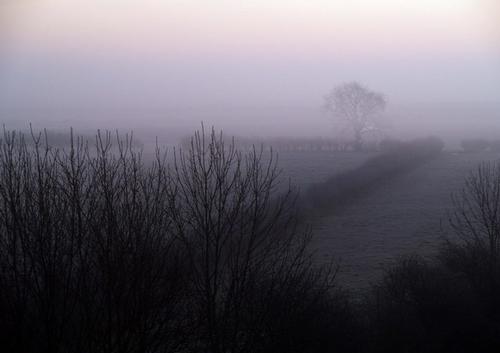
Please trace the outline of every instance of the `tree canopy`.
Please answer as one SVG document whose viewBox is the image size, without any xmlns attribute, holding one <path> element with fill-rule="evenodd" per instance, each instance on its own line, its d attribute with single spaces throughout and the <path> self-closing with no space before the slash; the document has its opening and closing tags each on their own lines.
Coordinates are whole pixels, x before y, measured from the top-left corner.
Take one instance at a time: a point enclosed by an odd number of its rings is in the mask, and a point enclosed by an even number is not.
<svg viewBox="0 0 500 353">
<path fill-rule="evenodd" d="M 329 94 L 325 96 L 325 109 L 333 114 L 334 119 L 345 122 L 352 131 L 354 136 L 355 148 L 357 150 L 361 149 L 363 136 L 367 132 L 377 129 L 377 123 L 374 117 L 385 109 L 386 101 L 382 94 L 371 90 L 356 82 L 348 82 L 335 87 Z"/>
</svg>

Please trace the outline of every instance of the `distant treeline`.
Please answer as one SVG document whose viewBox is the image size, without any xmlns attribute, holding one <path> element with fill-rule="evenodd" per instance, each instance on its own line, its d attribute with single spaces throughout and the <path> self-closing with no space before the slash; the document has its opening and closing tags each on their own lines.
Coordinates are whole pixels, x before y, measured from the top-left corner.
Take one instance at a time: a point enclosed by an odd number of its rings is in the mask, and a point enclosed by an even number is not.
<svg viewBox="0 0 500 353">
<path fill-rule="evenodd" d="M 394 140 L 385 140 L 380 143 L 380 148 L 383 153 L 370 159 L 359 167 L 333 176 L 324 182 L 312 185 L 307 191 L 302 199 L 307 206 L 317 209 L 332 209 L 352 199 L 369 191 L 383 181 L 415 168 L 437 155 L 442 151 L 444 144 L 440 139 L 432 137 L 405 142 Z"/>
<path fill-rule="evenodd" d="M 271 150 L 278 152 L 315 152 L 324 151 L 341 152 L 356 151 L 356 141 L 341 139 L 321 137 L 306 138 L 304 137 L 270 137 L 266 138 L 235 136 L 234 143 L 238 149 L 246 151 L 252 150 L 255 147 L 259 148 L 261 147 L 265 150 Z M 365 141 L 362 146 L 362 150 L 367 151 L 376 151 L 380 150 L 381 142 L 373 141 Z M 185 137 L 181 139 L 180 145 L 183 149 L 189 147 L 191 137 Z M 226 143 L 231 143 L 233 138 L 225 137 Z"/>
<path fill-rule="evenodd" d="M 97 144 L 96 136 L 75 131 L 70 132 L 62 132 L 45 129 L 41 131 L 25 130 L 18 131 L 17 134 L 24 139 L 26 145 L 31 146 L 37 143 L 44 146 L 47 145 L 51 147 L 62 148 L 72 147 L 71 146 L 79 141 L 93 145 Z M 143 142 L 135 137 L 133 137 L 130 141 L 132 147 L 137 148 L 143 147 Z"/>
<path fill-rule="evenodd" d="M 461 146 L 464 152 L 483 152 L 485 151 L 500 152 L 500 140 L 490 140 L 478 138 L 479 139 L 465 139 L 461 141 Z"/>
</svg>

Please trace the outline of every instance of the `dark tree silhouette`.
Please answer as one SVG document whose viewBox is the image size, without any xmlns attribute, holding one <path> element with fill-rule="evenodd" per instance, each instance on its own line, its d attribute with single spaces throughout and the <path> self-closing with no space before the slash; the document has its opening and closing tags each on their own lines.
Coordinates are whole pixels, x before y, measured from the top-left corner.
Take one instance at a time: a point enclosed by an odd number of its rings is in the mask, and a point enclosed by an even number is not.
<svg viewBox="0 0 500 353">
<path fill-rule="evenodd" d="M 455 210 L 451 217 L 451 225 L 459 241 L 448 240 L 442 252 L 442 257 L 446 264 L 456 272 L 467 278 L 484 305 L 486 315 L 499 324 L 500 320 L 500 307 L 498 299 L 500 295 L 500 163 L 484 162 L 466 180 L 465 186 L 461 193 L 454 197 Z"/>
<path fill-rule="evenodd" d="M 500 252 L 500 163 L 485 162 L 478 167 L 477 170 L 470 174 L 461 193 L 454 197 L 455 210 L 451 218 L 451 224 L 456 233 L 466 246 L 472 248 L 476 248 L 488 256 L 484 259 L 495 265 L 499 260 Z"/>
<path fill-rule="evenodd" d="M 256 150 L 242 155 L 232 144 L 226 145 L 221 135 L 196 133 L 188 151 L 175 151 L 173 160 L 157 148 L 154 160 L 144 163 L 141 152 L 134 149 L 131 138 L 98 133 L 94 145 L 72 136 L 69 149 L 50 148 L 41 135 L 32 135 L 32 143 L 26 143 L 23 135 L 5 132 L 0 144 L 0 350 L 11 352 L 247 352 L 290 351 L 288 332 L 293 332 L 296 348 L 304 352 L 315 342 L 315 352 L 349 345 L 352 341 L 348 334 L 324 335 L 324 330 L 349 327 L 349 306 L 334 284 L 335 267 L 315 267 L 308 246 L 311 235 L 296 223 L 293 192 L 278 193 L 279 171 L 272 153 L 269 158 Z M 322 331 L 317 329 L 317 322 L 322 322 Z"/>
<path fill-rule="evenodd" d="M 52 149 L 42 143 L 40 136 L 34 138 L 34 145 L 28 146 L 23 137 L 7 132 L 0 144 L 0 285 L 2 289 L 0 297 L 2 347 L 7 351 L 66 352 L 142 352 L 161 351 L 181 343 L 176 334 L 183 322 L 175 319 L 181 308 L 183 289 L 180 257 L 170 225 L 171 221 L 166 211 L 168 202 L 164 161 L 159 158 L 146 170 L 142 163 L 140 154 L 130 149 L 131 139 L 118 140 L 119 153 L 111 155 L 111 134 L 97 135 L 95 148 L 91 150 L 82 140 L 72 140 L 70 150 Z"/>
<path fill-rule="evenodd" d="M 292 315 L 306 316 L 312 321 L 309 305 L 327 299 L 333 289 L 334 272 L 332 267 L 316 268 L 307 249 L 310 238 L 308 233 L 297 229 L 294 204 L 294 196 L 290 188 L 284 193 L 278 193 L 279 172 L 274 154 L 265 155 L 254 148 L 244 155 L 235 148 L 234 141 L 228 144 L 213 129 L 209 137 L 202 131 L 193 137 L 187 151 L 176 153 L 172 171 L 171 214 L 176 233 L 186 246 L 186 255 L 190 265 L 190 287 L 192 291 L 192 307 L 198 320 L 198 342 L 202 342 L 204 351 L 215 352 L 253 352 L 279 346 L 284 338 L 278 334 L 293 321 Z M 311 330 L 305 329 L 294 333 L 299 337 L 317 334 Z"/>
</svg>

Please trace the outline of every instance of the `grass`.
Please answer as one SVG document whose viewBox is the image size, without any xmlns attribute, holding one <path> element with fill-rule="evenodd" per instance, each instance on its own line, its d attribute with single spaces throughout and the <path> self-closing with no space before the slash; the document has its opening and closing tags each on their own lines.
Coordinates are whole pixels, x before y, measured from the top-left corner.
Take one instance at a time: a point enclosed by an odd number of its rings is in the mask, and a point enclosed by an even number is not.
<svg viewBox="0 0 500 353">
<path fill-rule="evenodd" d="M 442 224 L 446 223 L 448 210 L 452 207 L 451 194 L 461 189 L 465 177 L 482 161 L 499 158 L 497 153 L 487 152 L 474 154 L 443 152 L 440 156 L 410 171 L 389 180 L 380 180 L 377 187 L 330 213 L 314 217 L 310 221 L 314 233 L 318 261 L 328 261 L 332 255 L 341 261 L 340 280 L 351 289 L 361 290 L 380 277 L 384 268 L 399 256 L 414 251 L 423 255 L 432 255 L 439 244 L 444 231 Z M 377 154 L 349 153 L 330 154 L 322 152 L 318 153 L 280 153 L 280 163 L 285 177 L 290 177 L 300 185 L 302 191 L 313 183 L 326 181 L 330 175 L 358 167 Z"/>
</svg>

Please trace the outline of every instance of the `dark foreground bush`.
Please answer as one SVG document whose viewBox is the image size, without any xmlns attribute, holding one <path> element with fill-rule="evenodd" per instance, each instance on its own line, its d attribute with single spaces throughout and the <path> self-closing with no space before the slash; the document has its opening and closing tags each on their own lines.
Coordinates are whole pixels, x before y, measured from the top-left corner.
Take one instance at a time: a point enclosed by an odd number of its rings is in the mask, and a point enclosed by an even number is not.
<svg viewBox="0 0 500 353">
<path fill-rule="evenodd" d="M 500 342 L 498 335 L 498 325 L 490 320 L 482 308 L 482 297 L 473 291 L 470 283 L 441 263 L 429 262 L 417 257 L 409 257 L 401 260 L 388 270 L 381 283 L 375 286 L 367 301 L 370 339 L 371 352 L 495 352 Z"/>
<path fill-rule="evenodd" d="M 158 150 L 153 162 L 145 164 L 140 153 L 131 148 L 132 141 L 99 134 L 93 147 L 73 137 L 67 150 L 50 148 L 37 137 L 28 145 L 22 136 L 6 132 L 0 143 L 0 351 L 11 352 L 226 352 L 352 351 L 354 344 L 350 307 L 334 284 L 335 271 L 328 267 L 315 267 L 308 249 L 310 234 L 299 229 L 295 221 L 293 194 L 276 194 L 278 171 L 274 160 L 264 163 L 258 151 L 242 154 L 213 132 L 196 134 L 188 150 L 178 152 L 170 159 Z"/>
<path fill-rule="evenodd" d="M 432 137 L 423 139 L 419 139 L 408 142 L 390 141 L 386 142 L 387 153 L 372 158 L 356 169 L 341 173 L 330 178 L 325 182 L 312 185 L 307 192 L 304 199 L 305 203 L 314 208 L 325 209 L 331 209 L 369 191 L 385 180 L 394 177 L 410 170 L 438 155 L 442 150 L 444 146 L 442 140 Z"/>
<path fill-rule="evenodd" d="M 451 218 L 451 226 L 458 237 L 447 241 L 441 248 L 439 256 L 431 261 L 416 257 L 404 258 L 388 270 L 382 282 L 375 286 L 367 301 L 368 325 L 373 350 L 383 352 L 497 352 L 500 345 L 500 227 L 500 165 L 484 164 L 467 179 L 465 187 L 461 194 L 455 198 L 456 209 Z"/>
</svg>

